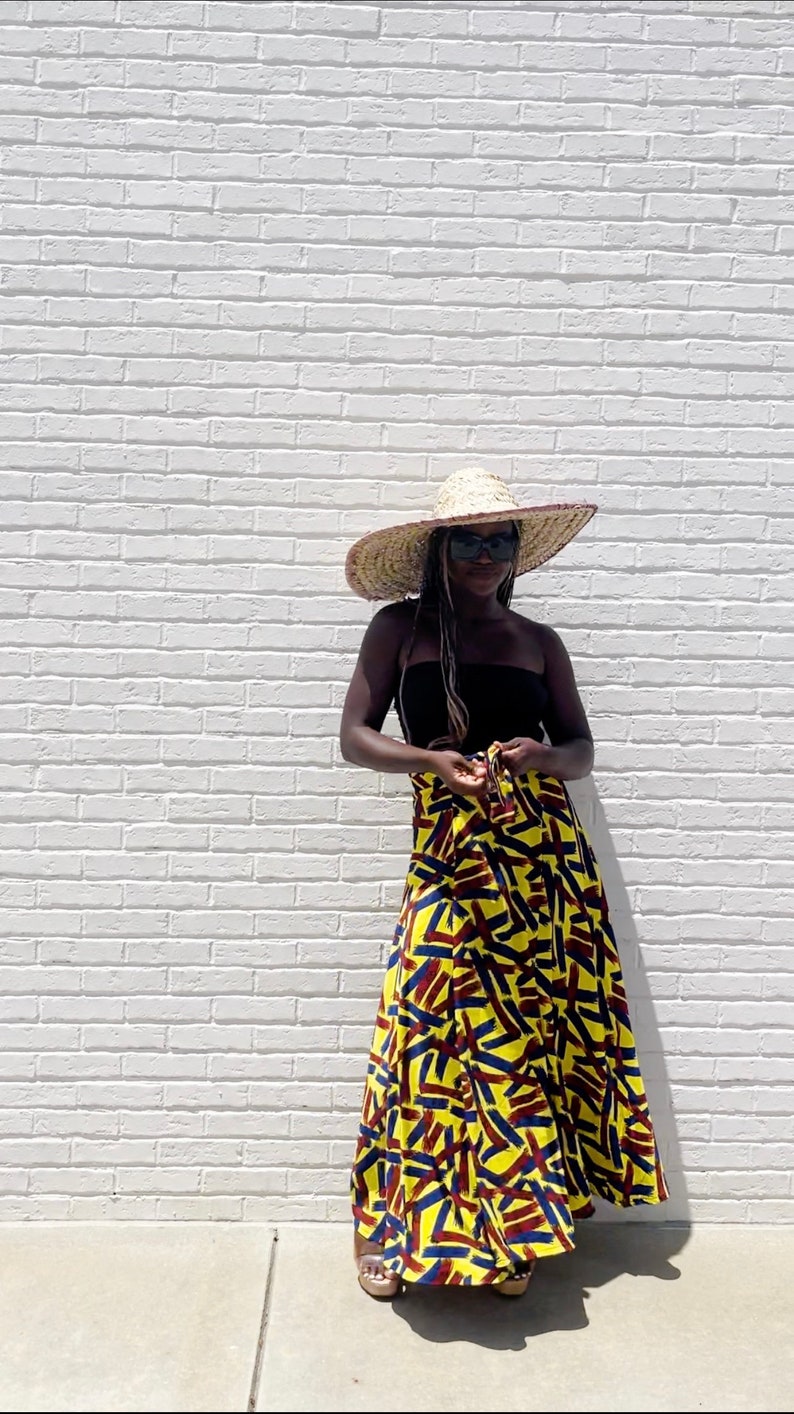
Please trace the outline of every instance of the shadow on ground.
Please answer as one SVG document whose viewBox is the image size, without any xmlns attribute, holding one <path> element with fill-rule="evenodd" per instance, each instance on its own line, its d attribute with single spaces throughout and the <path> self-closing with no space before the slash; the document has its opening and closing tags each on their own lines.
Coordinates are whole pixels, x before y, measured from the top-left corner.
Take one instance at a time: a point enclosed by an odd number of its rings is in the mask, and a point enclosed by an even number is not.
<svg viewBox="0 0 794 1414">
<path fill-rule="evenodd" d="M 516 1299 L 501 1298 L 486 1289 L 411 1286 L 391 1306 L 395 1317 L 406 1322 L 419 1337 L 434 1343 L 461 1341 L 497 1350 L 522 1350 L 534 1337 L 554 1331 L 573 1331 L 589 1326 L 587 1303 L 590 1292 L 626 1275 L 668 1282 L 677 1280 L 681 1272 L 674 1259 L 689 1239 L 689 1226 L 612 1223 L 593 1223 L 578 1230 L 574 1252 L 539 1262 L 526 1296 Z"/>
</svg>

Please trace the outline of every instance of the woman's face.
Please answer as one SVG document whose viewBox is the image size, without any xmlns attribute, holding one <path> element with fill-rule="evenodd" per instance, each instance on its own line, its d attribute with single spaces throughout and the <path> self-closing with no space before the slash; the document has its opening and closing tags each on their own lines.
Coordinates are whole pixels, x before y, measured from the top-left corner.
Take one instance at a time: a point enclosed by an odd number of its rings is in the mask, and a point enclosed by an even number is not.
<svg viewBox="0 0 794 1414">
<path fill-rule="evenodd" d="M 495 594 L 500 585 L 509 577 L 513 567 L 518 544 L 512 521 L 495 521 L 477 525 L 456 527 L 448 532 L 444 549 L 447 559 L 448 575 L 451 586 L 465 589 L 467 593 L 485 597 Z M 492 559 L 486 546 L 480 546 L 475 558 L 460 558 L 456 556 L 457 542 L 470 553 L 476 547 L 470 539 L 473 535 L 487 541 L 492 536 L 508 537 L 513 539 L 512 552 L 508 560 Z"/>
</svg>

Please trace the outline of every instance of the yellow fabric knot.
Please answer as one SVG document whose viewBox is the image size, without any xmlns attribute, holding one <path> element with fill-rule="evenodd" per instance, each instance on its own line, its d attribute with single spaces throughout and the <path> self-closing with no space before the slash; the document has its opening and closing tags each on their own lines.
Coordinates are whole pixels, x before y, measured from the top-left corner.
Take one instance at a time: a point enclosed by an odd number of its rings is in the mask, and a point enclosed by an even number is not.
<svg viewBox="0 0 794 1414">
<path fill-rule="evenodd" d="M 499 824 L 512 823 L 516 816 L 516 807 L 514 785 L 512 774 L 502 761 L 499 747 L 493 744 L 488 750 L 485 757 L 487 777 L 487 791 L 488 813 L 493 822 Z"/>
</svg>

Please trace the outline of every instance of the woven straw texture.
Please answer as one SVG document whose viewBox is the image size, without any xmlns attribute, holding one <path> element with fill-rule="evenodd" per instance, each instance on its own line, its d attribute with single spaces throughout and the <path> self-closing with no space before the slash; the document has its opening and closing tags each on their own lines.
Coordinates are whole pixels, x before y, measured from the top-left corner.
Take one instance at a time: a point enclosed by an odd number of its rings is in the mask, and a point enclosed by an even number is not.
<svg viewBox="0 0 794 1414">
<path fill-rule="evenodd" d="M 537 506 L 520 506 L 506 484 L 493 473 L 477 467 L 463 469 L 449 476 L 439 489 L 432 518 L 373 531 L 359 539 L 348 551 L 345 567 L 347 582 L 356 594 L 368 600 L 396 600 L 418 592 L 422 576 L 427 540 L 433 529 L 442 525 L 473 524 L 509 519 L 519 523 L 520 543 L 514 572 L 519 575 L 537 567 L 557 554 L 590 520 L 598 507 L 590 503 L 556 503 Z"/>
</svg>

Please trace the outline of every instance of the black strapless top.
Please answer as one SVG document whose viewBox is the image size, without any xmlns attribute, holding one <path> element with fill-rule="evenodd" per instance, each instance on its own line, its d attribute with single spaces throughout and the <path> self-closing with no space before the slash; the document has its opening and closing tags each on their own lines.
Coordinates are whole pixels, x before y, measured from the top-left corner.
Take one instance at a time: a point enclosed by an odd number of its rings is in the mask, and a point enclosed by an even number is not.
<svg viewBox="0 0 794 1414">
<path fill-rule="evenodd" d="M 549 698 L 542 676 L 534 671 L 510 665 L 462 664 L 459 668 L 459 693 L 469 713 L 469 730 L 461 749 L 464 754 L 486 750 L 496 740 L 506 741 L 515 736 L 531 737 L 543 741 L 542 720 Z M 447 704 L 440 664 L 437 660 L 425 660 L 409 666 L 404 673 L 402 692 L 402 713 L 398 700 L 397 709 L 404 735 L 414 745 L 426 748 L 434 739 L 448 735 Z"/>
</svg>

